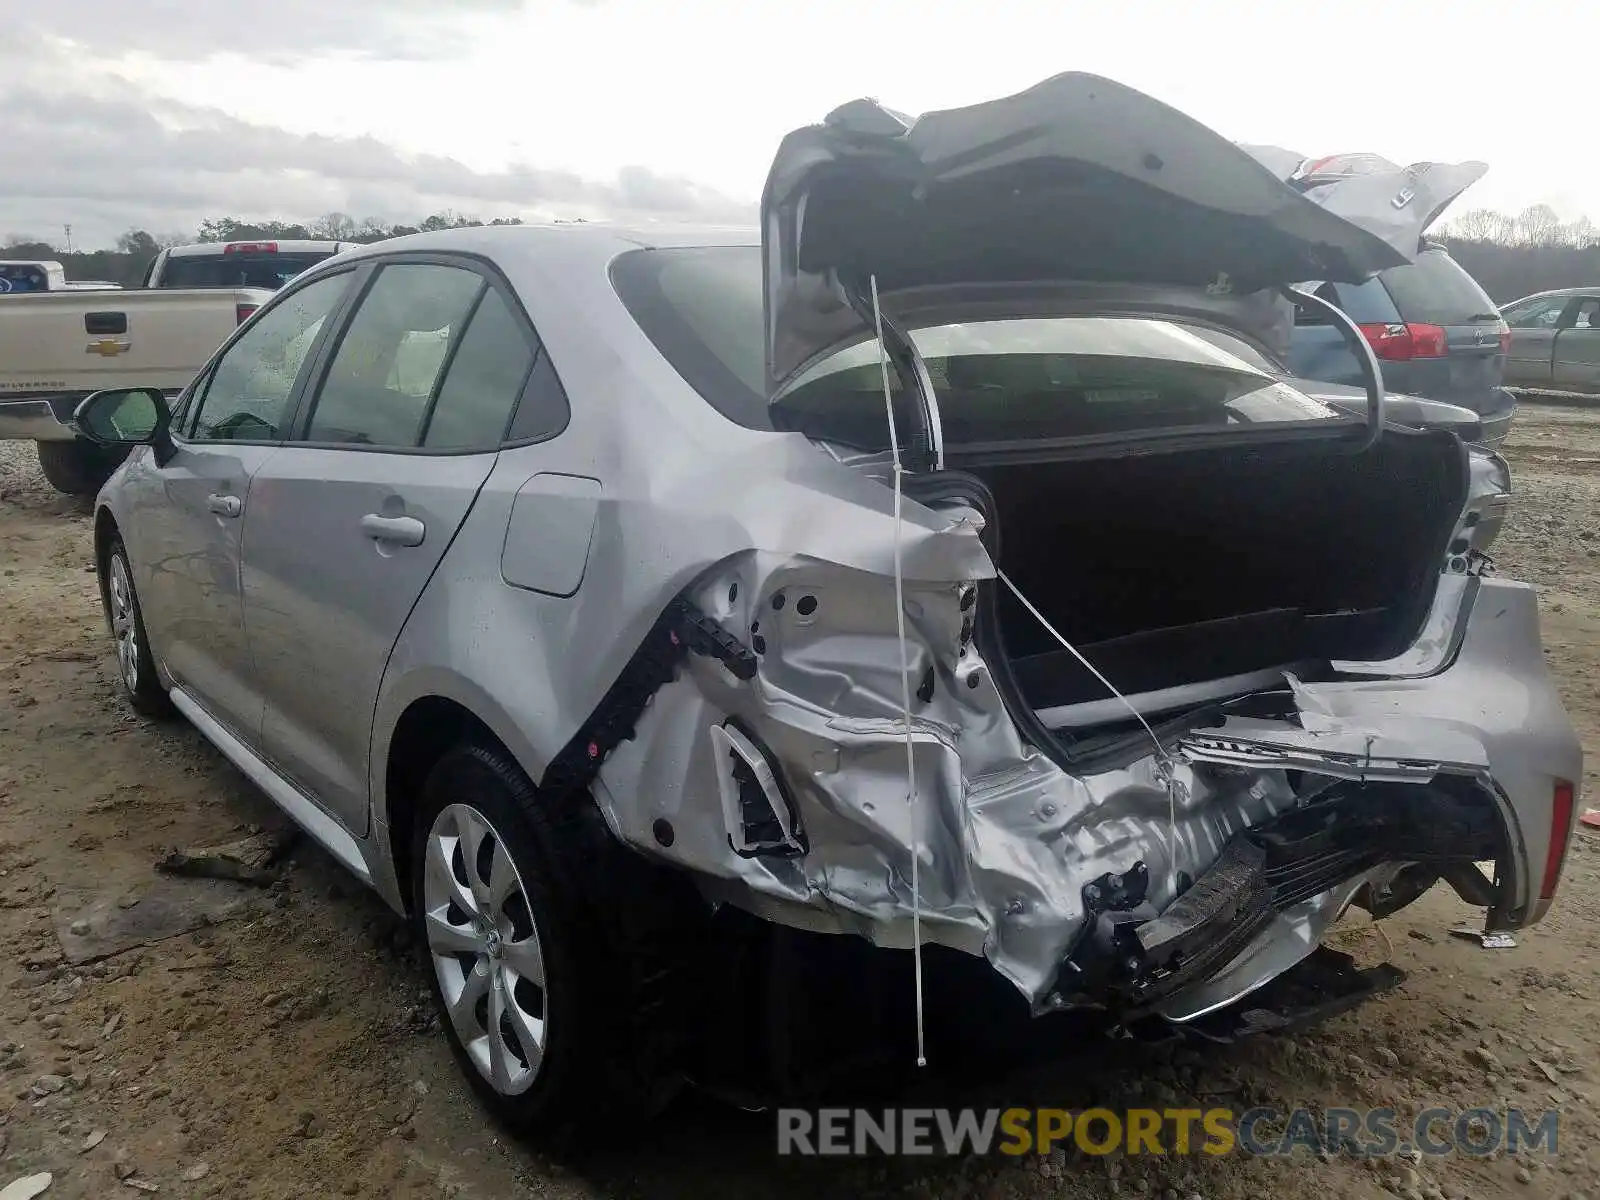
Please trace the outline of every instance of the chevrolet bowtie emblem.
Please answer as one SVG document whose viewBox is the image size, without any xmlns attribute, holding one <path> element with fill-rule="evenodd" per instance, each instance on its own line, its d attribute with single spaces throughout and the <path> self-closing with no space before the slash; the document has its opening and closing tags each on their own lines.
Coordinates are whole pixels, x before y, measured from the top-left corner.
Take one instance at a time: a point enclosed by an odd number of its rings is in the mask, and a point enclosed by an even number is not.
<svg viewBox="0 0 1600 1200">
<path fill-rule="evenodd" d="M 104 338 L 87 343 L 86 353 L 97 354 L 103 357 L 113 357 L 129 350 L 132 344 L 128 341 L 114 338 Z"/>
</svg>

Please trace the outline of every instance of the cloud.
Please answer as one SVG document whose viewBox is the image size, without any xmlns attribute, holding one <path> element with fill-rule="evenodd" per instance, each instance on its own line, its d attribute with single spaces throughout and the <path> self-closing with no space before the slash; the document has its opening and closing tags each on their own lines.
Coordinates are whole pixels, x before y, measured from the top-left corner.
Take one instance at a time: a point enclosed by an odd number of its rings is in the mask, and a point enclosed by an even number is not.
<svg viewBox="0 0 1600 1200">
<path fill-rule="evenodd" d="M 474 35 L 473 18 L 511 16 L 523 10 L 523 0 L 274 0 L 269 7 L 251 12 L 238 0 L 55 0 L 29 5 L 19 24 L 23 35 L 69 38 L 93 54 L 145 53 L 167 60 L 192 60 L 230 51 L 263 61 L 290 62 L 310 56 L 341 55 L 390 59 L 447 57 L 468 45 Z"/>
<path fill-rule="evenodd" d="M 13 53 L 0 71 L 0 101 L 6 152 L 0 167 L 0 233 L 55 237 L 70 222 L 78 246 L 107 245 L 124 229 L 191 232 L 204 219 L 219 216 L 306 221 L 330 212 L 408 222 L 447 209 L 485 217 L 604 217 L 623 220 L 749 221 L 753 207 L 708 188 L 640 166 L 623 167 L 611 181 L 519 163 L 503 171 L 477 171 L 444 154 L 409 155 L 378 139 L 304 135 L 155 96 L 124 79 L 79 68 L 72 76 L 57 74 L 55 87 Z"/>
</svg>

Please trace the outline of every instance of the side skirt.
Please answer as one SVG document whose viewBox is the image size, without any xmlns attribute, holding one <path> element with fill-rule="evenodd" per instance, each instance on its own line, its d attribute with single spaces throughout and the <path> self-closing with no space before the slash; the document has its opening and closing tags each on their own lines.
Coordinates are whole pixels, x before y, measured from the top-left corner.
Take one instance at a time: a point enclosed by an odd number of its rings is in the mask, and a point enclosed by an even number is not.
<svg viewBox="0 0 1600 1200">
<path fill-rule="evenodd" d="M 358 840 L 316 803 L 278 775 L 246 746 L 205 711 L 196 701 L 180 688 L 173 687 L 169 693 L 175 707 L 238 769 L 343 866 L 369 887 L 374 885 L 373 877 Z"/>
</svg>

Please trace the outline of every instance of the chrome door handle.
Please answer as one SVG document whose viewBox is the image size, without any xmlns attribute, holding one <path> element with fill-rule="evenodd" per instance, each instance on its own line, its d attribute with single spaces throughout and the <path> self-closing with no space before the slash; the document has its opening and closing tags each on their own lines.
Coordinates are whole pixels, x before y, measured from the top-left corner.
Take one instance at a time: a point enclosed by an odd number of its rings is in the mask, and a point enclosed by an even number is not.
<svg viewBox="0 0 1600 1200">
<path fill-rule="evenodd" d="M 207 496 L 207 507 L 212 513 L 231 518 L 235 518 L 239 516 L 242 510 L 242 502 L 239 497 L 231 495 L 214 493 Z"/>
<path fill-rule="evenodd" d="M 375 541 L 388 542 L 403 546 L 416 546 L 422 544 L 425 534 L 425 526 L 423 522 L 413 517 L 402 516 L 388 517 L 373 513 L 361 517 L 360 524 L 362 532 Z"/>
</svg>

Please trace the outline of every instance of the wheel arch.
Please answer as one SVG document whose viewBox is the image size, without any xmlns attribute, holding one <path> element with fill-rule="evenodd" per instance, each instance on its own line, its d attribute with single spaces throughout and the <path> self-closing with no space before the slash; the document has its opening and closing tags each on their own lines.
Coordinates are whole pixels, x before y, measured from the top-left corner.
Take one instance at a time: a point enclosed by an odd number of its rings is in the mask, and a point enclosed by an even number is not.
<svg viewBox="0 0 1600 1200">
<path fill-rule="evenodd" d="M 121 536 L 120 528 L 109 507 L 103 504 L 97 506 L 94 518 L 93 533 L 94 564 L 102 611 L 109 632 L 111 625 L 107 578 L 107 572 L 111 543 Z"/>
<path fill-rule="evenodd" d="M 425 778 L 442 756 L 457 746 L 473 744 L 504 753 L 532 780 L 537 782 L 544 762 L 500 706 L 464 680 L 451 676 L 431 680 L 432 686 L 408 690 L 407 699 L 382 706 L 395 715 L 377 725 L 369 786 L 375 802 L 374 826 L 384 844 L 385 867 L 390 871 L 401 910 L 411 910 L 411 829 Z"/>
</svg>

